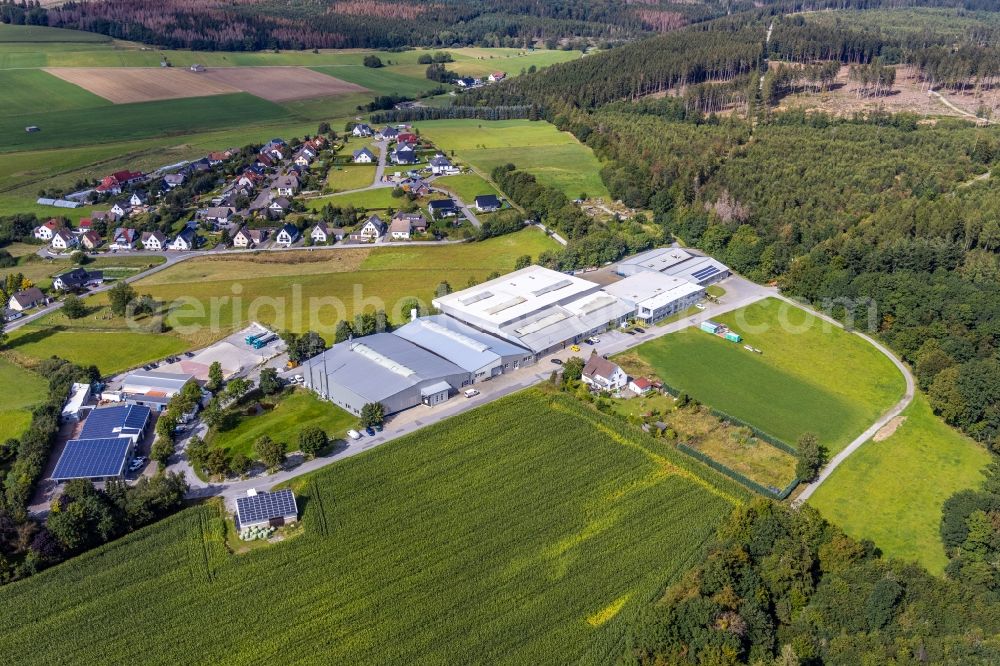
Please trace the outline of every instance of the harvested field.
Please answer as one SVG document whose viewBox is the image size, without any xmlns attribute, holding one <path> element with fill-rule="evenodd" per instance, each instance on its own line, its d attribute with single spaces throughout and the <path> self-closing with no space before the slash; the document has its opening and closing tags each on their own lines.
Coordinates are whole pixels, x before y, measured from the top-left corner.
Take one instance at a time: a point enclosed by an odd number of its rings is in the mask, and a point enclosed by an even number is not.
<svg viewBox="0 0 1000 666">
<path fill-rule="evenodd" d="M 117 104 L 122 104 L 192 97 L 199 97 L 240 92 L 239 88 L 182 69 L 164 68 L 132 68 L 108 67 L 104 68 L 46 68 L 47 72 L 77 86 Z"/>
<path fill-rule="evenodd" d="M 279 102 L 329 96 L 366 91 L 363 87 L 306 68 L 296 67 L 241 67 L 237 68 L 214 68 L 194 76 L 223 85 L 233 87 L 270 101 Z"/>
</svg>

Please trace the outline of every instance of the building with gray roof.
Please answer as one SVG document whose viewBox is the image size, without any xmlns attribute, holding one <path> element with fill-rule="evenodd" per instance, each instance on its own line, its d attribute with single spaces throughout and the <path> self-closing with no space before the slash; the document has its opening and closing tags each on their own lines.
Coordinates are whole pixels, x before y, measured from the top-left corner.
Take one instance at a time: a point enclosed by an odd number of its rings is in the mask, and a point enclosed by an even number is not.
<svg viewBox="0 0 1000 666">
<path fill-rule="evenodd" d="M 400 336 L 389 333 L 378 333 L 337 344 L 309 361 L 302 369 L 306 385 L 321 395 L 353 414 L 359 414 L 366 403 L 381 403 L 387 415 L 421 404 L 433 406 L 447 400 L 451 393 L 473 382 L 472 373 Z"/>
<path fill-rule="evenodd" d="M 618 263 L 615 270 L 619 275 L 630 276 L 641 272 L 652 271 L 687 280 L 703 287 L 719 281 L 729 276 L 731 272 L 727 266 L 710 257 L 695 254 L 682 248 L 667 247 L 653 249 L 636 255 Z"/>
</svg>

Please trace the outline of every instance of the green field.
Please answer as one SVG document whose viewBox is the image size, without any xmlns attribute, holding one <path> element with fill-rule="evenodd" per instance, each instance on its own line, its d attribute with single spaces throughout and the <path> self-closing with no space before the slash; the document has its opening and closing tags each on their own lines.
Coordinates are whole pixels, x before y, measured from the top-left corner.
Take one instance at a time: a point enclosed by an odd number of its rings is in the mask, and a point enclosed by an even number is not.
<svg viewBox="0 0 1000 666">
<path fill-rule="evenodd" d="M 359 189 L 372 185 L 377 168 L 373 165 L 350 165 L 348 166 L 334 166 L 330 169 L 327 180 L 328 185 L 335 191 L 341 191 Z"/>
<path fill-rule="evenodd" d="M 459 120 L 423 121 L 416 124 L 422 135 L 430 139 L 438 148 L 449 152 L 454 150 L 456 156 L 474 167 L 484 176 L 488 176 L 494 167 L 509 163 L 533 174 L 543 184 L 558 188 L 571 198 L 577 198 L 582 192 L 592 197 L 610 197 L 600 177 L 600 163 L 589 148 L 581 144 L 569 132 L 560 132 L 550 123 L 521 120 L 497 121 Z"/>
<path fill-rule="evenodd" d="M 39 110 L 35 113 L 0 117 L 0 152 L 38 150 L 163 136 L 189 134 L 207 130 L 237 127 L 241 125 L 292 119 L 287 110 L 276 104 L 245 93 L 232 94 L 116 105 L 88 109 L 62 110 Z M 42 131 L 28 134 L 23 128 L 27 124 L 38 125 Z"/>
<path fill-rule="evenodd" d="M 462 174 L 460 175 L 440 177 L 434 181 L 434 186 L 447 190 L 453 193 L 468 205 L 472 205 L 476 196 L 490 194 L 501 194 L 495 187 L 476 174 Z"/>
<path fill-rule="evenodd" d="M 38 251 L 39 246 L 24 246 L 33 249 L 30 254 L 22 255 L 17 265 L 13 267 L 0 269 L 0 280 L 10 273 L 19 273 L 42 289 L 50 288 L 54 276 L 76 267 L 68 258 L 50 259 L 42 259 L 33 253 Z M 89 270 L 103 270 L 106 278 L 128 276 L 151 267 L 159 265 L 165 261 L 164 257 L 147 256 L 109 255 L 94 258 L 85 266 Z"/>
<path fill-rule="evenodd" d="M 241 453 L 255 459 L 254 444 L 260 436 L 267 435 L 278 441 L 286 442 L 289 450 L 297 450 L 299 433 L 305 428 L 314 426 L 323 429 L 331 439 L 343 439 L 347 430 L 357 424 L 357 417 L 316 396 L 312 391 L 302 389 L 291 391 L 276 401 L 274 408 L 255 416 L 243 416 L 235 428 L 220 432 L 212 431 L 206 441 L 212 446 L 225 449 L 232 455 Z"/>
<path fill-rule="evenodd" d="M 147 362 L 184 351 L 189 346 L 181 339 L 169 334 L 153 334 L 121 330 L 93 330 L 80 327 L 69 329 L 43 324 L 47 317 L 10 333 L 6 346 L 17 359 L 24 358 L 26 363 L 58 356 L 82 366 L 96 365 L 104 376 L 111 375 Z"/>
<path fill-rule="evenodd" d="M 731 343 L 692 327 L 639 346 L 635 351 L 668 384 L 717 409 L 748 422 L 793 445 L 801 434 L 813 431 L 832 454 L 840 450 L 904 395 L 905 379 L 888 359 L 865 341 L 778 299 L 767 299 L 717 318 L 744 337 L 745 342 L 764 351 L 760 356 L 744 350 L 742 344 Z"/>
<path fill-rule="evenodd" d="M 393 187 L 384 187 L 345 194 L 326 196 L 310 199 L 305 202 L 309 209 L 317 211 L 324 207 L 327 203 L 340 207 L 352 206 L 358 209 L 376 211 L 399 207 L 401 203 L 399 199 L 392 197 Z"/>
<path fill-rule="evenodd" d="M 0 443 L 20 436 L 31 421 L 31 409 L 44 400 L 47 394 L 47 384 L 44 378 L 32 372 L 23 369 L 0 357 Z"/>
<path fill-rule="evenodd" d="M 573 399 L 524 392 L 345 460 L 295 483 L 304 517 L 304 535 L 236 557 L 225 550 L 221 519 L 213 506 L 196 507 L 23 581 L 0 588 L 0 649 L 6 654 L 29 654 L 38 663 L 179 663 L 197 655 L 198 662 L 365 663 L 610 663 L 620 654 L 624 637 L 645 606 L 692 564 L 720 521 L 746 494 L 658 442 L 580 407 Z"/>
<path fill-rule="evenodd" d="M 43 116 L 51 112 L 98 108 L 111 106 L 110 102 L 79 87 L 64 81 L 44 71 L 38 70 L 0 70 L 0 89 L 5 90 L 4 107 L 4 116 L 26 116 L 27 124 L 34 122 L 34 118 Z"/>
<path fill-rule="evenodd" d="M 870 539 L 889 556 L 918 562 L 939 575 L 947 563 L 939 532 L 942 506 L 945 500 L 959 490 L 976 488 L 982 480 L 982 472 L 992 459 L 984 448 L 945 424 L 933 414 L 924 395 L 918 393 L 914 401 L 904 412 L 907 420 L 890 436 L 881 442 L 869 441 L 843 462 L 808 501 L 826 517 L 857 539 Z"/>
</svg>

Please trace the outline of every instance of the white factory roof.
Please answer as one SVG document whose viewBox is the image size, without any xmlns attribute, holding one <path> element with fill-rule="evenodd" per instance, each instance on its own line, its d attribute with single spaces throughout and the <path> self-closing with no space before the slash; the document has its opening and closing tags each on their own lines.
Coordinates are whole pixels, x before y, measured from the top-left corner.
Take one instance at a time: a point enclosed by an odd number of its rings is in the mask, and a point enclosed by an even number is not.
<svg viewBox="0 0 1000 666">
<path fill-rule="evenodd" d="M 685 279 L 653 271 L 641 271 L 618 282 L 605 286 L 604 292 L 637 306 L 641 306 L 653 310 L 660 308 L 680 299 L 702 291 L 702 287 Z"/>
<path fill-rule="evenodd" d="M 405 339 L 444 358 L 470 372 L 475 372 L 494 363 L 499 363 L 504 356 L 525 355 L 528 351 L 503 339 L 490 335 L 466 325 L 456 319 L 443 315 L 434 315 L 414 320 L 395 330 L 393 334 Z"/>
<path fill-rule="evenodd" d="M 158 393 L 171 394 L 179 392 L 187 382 L 194 378 L 192 374 L 141 371 L 128 374 L 123 381 L 121 391 L 128 393 Z"/>
<path fill-rule="evenodd" d="M 473 318 L 489 326 L 500 327 L 533 315 L 551 306 L 563 303 L 599 289 L 599 285 L 579 278 L 535 265 L 525 268 L 468 289 L 434 299 L 434 305 L 447 313 L 459 313 L 463 318 Z"/>
<path fill-rule="evenodd" d="M 681 248 L 665 247 L 653 249 L 636 255 L 620 262 L 618 266 L 632 265 L 641 267 L 647 270 L 661 272 L 697 256 Z"/>
</svg>

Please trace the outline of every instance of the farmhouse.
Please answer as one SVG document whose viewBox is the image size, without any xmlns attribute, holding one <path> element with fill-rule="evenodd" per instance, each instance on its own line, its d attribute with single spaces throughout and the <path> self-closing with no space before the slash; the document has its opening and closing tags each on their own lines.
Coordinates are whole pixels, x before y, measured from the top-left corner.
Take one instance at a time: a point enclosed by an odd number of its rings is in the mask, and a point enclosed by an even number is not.
<svg viewBox="0 0 1000 666">
<path fill-rule="evenodd" d="M 78 238 L 64 229 L 58 229 L 52 236 L 51 243 L 52 248 L 58 250 L 65 250 L 77 246 L 78 242 Z"/>
<path fill-rule="evenodd" d="M 174 239 L 168 246 L 168 250 L 179 251 L 189 251 L 195 248 L 196 238 L 194 228 L 186 227 L 180 231 Z"/>
<path fill-rule="evenodd" d="M 142 371 L 136 371 L 126 376 L 123 381 L 120 390 L 123 400 L 129 405 L 136 405 L 145 407 L 154 412 L 160 412 L 165 411 L 171 398 L 181 391 L 186 384 L 194 379 L 194 375 L 173 373 Z"/>
<path fill-rule="evenodd" d="M 375 159 L 375 157 L 371 151 L 367 148 L 363 148 L 353 152 L 353 162 L 358 163 L 371 164 Z"/>
<path fill-rule="evenodd" d="M 354 414 L 359 414 L 366 403 L 381 402 L 386 413 L 390 414 L 421 404 L 432 406 L 445 402 L 452 393 L 472 382 L 472 375 L 457 365 L 393 333 L 377 333 L 357 339 L 339 343 L 309 361 L 302 371 L 308 386 L 325 398 Z"/>
<path fill-rule="evenodd" d="M 679 248 L 658 248 L 644 252 L 622 261 L 616 267 L 616 271 L 619 275 L 628 276 L 641 272 L 657 272 L 692 282 L 703 287 L 719 281 L 729 276 L 731 272 L 728 267 L 710 257 L 695 254 L 687 250 Z"/>
<path fill-rule="evenodd" d="M 11 297 L 8 303 L 8 307 L 12 310 L 20 312 L 33 308 L 37 306 L 46 304 L 47 300 L 42 291 L 36 287 L 30 287 L 30 288 L 14 293 Z"/>
<path fill-rule="evenodd" d="M 629 305 L 602 291 L 598 284 L 538 266 L 531 266 L 470 288 L 433 299 L 432 304 L 442 312 L 474 328 L 507 340 L 540 355 L 555 351 L 622 323 L 633 309 Z"/>
<path fill-rule="evenodd" d="M 372 215 L 358 228 L 353 232 L 349 236 L 351 240 L 373 242 L 385 235 L 386 231 L 386 225 L 384 221 L 376 215 Z"/>
<path fill-rule="evenodd" d="M 392 217 L 389 227 L 389 237 L 396 240 L 409 239 L 413 233 L 422 233 L 426 231 L 426 220 L 422 214 L 416 213 L 408 213 L 398 212 Z"/>
<path fill-rule="evenodd" d="M 103 271 L 88 271 L 82 268 L 78 267 L 59 275 L 53 278 L 53 288 L 63 291 L 78 290 L 91 286 L 102 284 L 104 280 Z"/>
<path fill-rule="evenodd" d="M 249 229 L 244 226 L 233 236 L 232 245 L 237 248 L 251 248 L 256 246 L 265 241 L 267 237 L 267 231 L 262 229 Z"/>
<path fill-rule="evenodd" d="M 633 309 L 633 316 L 646 324 L 652 324 L 689 307 L 703 298 L 705 291 L 703 287 L 683 279 L 652 271 L 643 271 L 603 287 L 605 292 L 630 305 Z"/>
<path fill-rule="evenodd" d="M 614 391 L 625 387 L 628 382 L 628 376 L 618 365 L 602 357 L 594 351 L 583 368 L 582 378 L 583 382 L 600 390 Z"/>
<path fill-rule="evenodd" d="M 289 223 L 281 227 L 275 237 L 275 245 L 287 247 L 298 241 L 300 237 L 300 233 L 298 229 L 295 225 Z"/>
<path fill-rule="evenodd" d="M 433 315 L 416 319 L 397 329 L 393 333 L 456 364 L 472 375 L 474 382 L 535 363 L 535 357 L 530 351 L 509 342 L 482 332 L 444 315 Z"/>
<path fill-rule="evenodd" d="M 455 216 L 458 210 L 454 200 L 450 199 L 435 200 L 428 203 L 429 214 L 436 219 Z"/>
<path fill-rule="evenodd" d="M 152 232 L 143 232 L 141 239 L 142 244 L 144 249 L 148 251 L 162 251 L 168 242 L 164 234 L 158 231 L 154 231 Z"/>
<path fill-rule="evenodd" d="M 492 212 L 500 209 L 502 205 L 498 197 L 495 195 L 489 194 L 491 195 L 482 195 L 476 196 L 474 204 L 478 212 Z"/>
<path fill-rule="evenodd" d="M 276 527 L 298 521 L 298 510 L 293 492 L 289 489 L 282 489 L 272 492 L 259 492 L 254 489 L 248 489 L 246 497 L 237 497 L 236 502 L 236 512 L 235 516 L 237 531 L 252 527 Z"/>
</svg>

